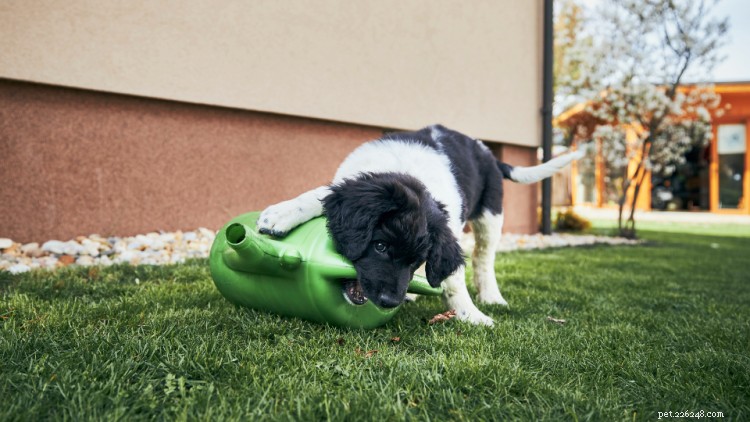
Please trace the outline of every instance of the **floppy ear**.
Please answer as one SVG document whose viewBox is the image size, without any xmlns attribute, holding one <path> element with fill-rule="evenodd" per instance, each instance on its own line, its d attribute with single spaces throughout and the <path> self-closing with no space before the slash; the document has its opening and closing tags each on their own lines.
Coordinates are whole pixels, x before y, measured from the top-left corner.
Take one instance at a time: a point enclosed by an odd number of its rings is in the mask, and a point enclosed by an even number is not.
<svg viewBox="0 0 750 422">
<path fill-rule="evenodd" d="M 347 258 L 353 261 L 360 258 L 371 241 L 373 232 L 380 221 L 383 215 L 391 211 L 400 210 L 418 206 L 419 198 L 412 190 L 398 182 L 396 178 L 381 175 L 363 174 L 353 179 L 347 179 L 340 183 L 331 186 L 331 192 L 323 201 L 324 213 L 327 218 L 328 229 L 336 244 L 337 250 Z"/>
<path fill-rule="evenodd" d="M 431 246 L 428 255 L 426 263 L 426 274 L 429 284 L 434 287 L 438 287 L 444 279 L 451 275 L 460 267 L 465 264 L 462 250 L 457 240 L 447 225 L 447 216 L 441 206 L 435 204 L 428 213 L 428 226 L 430 233 Z"/>
</svg>

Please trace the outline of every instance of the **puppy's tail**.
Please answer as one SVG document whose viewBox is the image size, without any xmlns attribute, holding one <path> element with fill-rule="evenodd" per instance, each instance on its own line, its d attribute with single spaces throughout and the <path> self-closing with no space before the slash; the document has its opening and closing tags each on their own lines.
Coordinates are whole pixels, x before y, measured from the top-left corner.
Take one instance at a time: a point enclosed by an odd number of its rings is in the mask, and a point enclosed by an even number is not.
<svg viewBox="0 0 750 422">
<path fill-rule="evenodd" d="M 504 177 L 518 183 L 527 184 L 534 183 L 549 177 L 558 172 L 570 163 L 583 157 L 586 153 L 582 148 L 577 151 L 559 156 L 539 165 L 531 167 L 512 166 L 508 164 L 498 161 L 498 166 Z"/>
</svg>

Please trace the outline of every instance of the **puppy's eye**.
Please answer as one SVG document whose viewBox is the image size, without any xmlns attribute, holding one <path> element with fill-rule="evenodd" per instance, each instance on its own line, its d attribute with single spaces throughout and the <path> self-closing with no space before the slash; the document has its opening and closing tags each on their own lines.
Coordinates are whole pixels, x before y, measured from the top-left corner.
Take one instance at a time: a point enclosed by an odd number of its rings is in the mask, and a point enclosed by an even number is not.
<svg viewBox="0 0 750 422">
<path fill-rule="evenodd" d="M 377 252 L 382 254 L 383 252 L 384 254 L 387 250 L 388 246 L 385 242 L 379 241 L 375 243 L 374 247 Z"/>
</svg>

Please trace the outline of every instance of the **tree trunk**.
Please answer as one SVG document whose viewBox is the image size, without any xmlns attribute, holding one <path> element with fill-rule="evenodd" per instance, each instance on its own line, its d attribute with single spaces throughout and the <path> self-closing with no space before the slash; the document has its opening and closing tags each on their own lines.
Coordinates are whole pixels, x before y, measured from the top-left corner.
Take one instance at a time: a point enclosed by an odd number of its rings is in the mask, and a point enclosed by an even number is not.
<svg viewBox="0 0 750 422">
<path fill-rule="evenodd" d="M 627 226 L 628 226 L 626 235 L 624 237 L 632 239 L 636 239 L 636 232 L 634 214 L 636 207 L 638 196 L 640 192 L 641 187 L 647 173 L 645 167 L 639 167 L 640 174 L 636 173 L 634 176 L 635 183 L 633 195 L 630 206 L 630 213 L 627 222 Z"/>
<path fill-rule="evenodd" d="M 629 188 L 630 184 L 630 180 L 628 176 L 627 166 L 623 171 L 622 193 L 618 199 L 618 232 L 620 236 L 624 236 L 625 229 L 623 225 L 623 220 L 624 208 L 627 196 L 627 192 Z"/>
<path fill-rule="evenodd" d="M 635 239 L 636 235 L 634 215 L 638 197 L 643 182 L 647 173 L 644 163 L 646 155 L 650 153 L 650 137 L 648 137 L 642 142 L 641 151 L 641 155 L 632 177 L 629 177 L 627 167 L 624 172 L 624 189 L 620 201 L 620 207 L 618 219 L 618 227 L 620 236 L 631 239 Z M 633 183 L 635 183 L 633 194 L 630 204 L 630 210 L 628 218 L 624 223 L 622 222 L 624 205 L 627 199 L 628 190 Z"/>
</svg>

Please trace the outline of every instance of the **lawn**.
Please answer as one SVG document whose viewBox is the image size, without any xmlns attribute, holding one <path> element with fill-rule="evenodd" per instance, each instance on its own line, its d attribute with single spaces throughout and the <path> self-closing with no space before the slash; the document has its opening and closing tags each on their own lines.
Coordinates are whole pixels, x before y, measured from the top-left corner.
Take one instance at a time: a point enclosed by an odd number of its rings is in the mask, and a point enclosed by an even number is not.
<svg viewBox="0 0 750 422">
<path fill-rule="evenodd" d="M 713 230 L 710 226 L 640 232 L 650 242 L 644 246 L 603 246 L 500 254 L 496 268 L 509 308 L 482 306 L 497 321 L 493 328 L 469 326 L 455 321 L 429 326 L 427 320 L 443 310 L 438 298 L 426 298 L 404 307 L 387 326 L 369 331 L 341 329 L 234 307 L 221 297 L 211 282 L 205 260 L 164 267 L 67 268 L 56 272 L 0 273 L 0 420 L 200 419 L 295 420 L 345 419 L 388 420 L 417 419 L 444 420 L 657 420 L 660 412 L 722 412 L 725 420 L 750 420 L 750 226 Z M 547 321 L 547 316 L 566 320 L 565 325 Z"/>
</svg>

